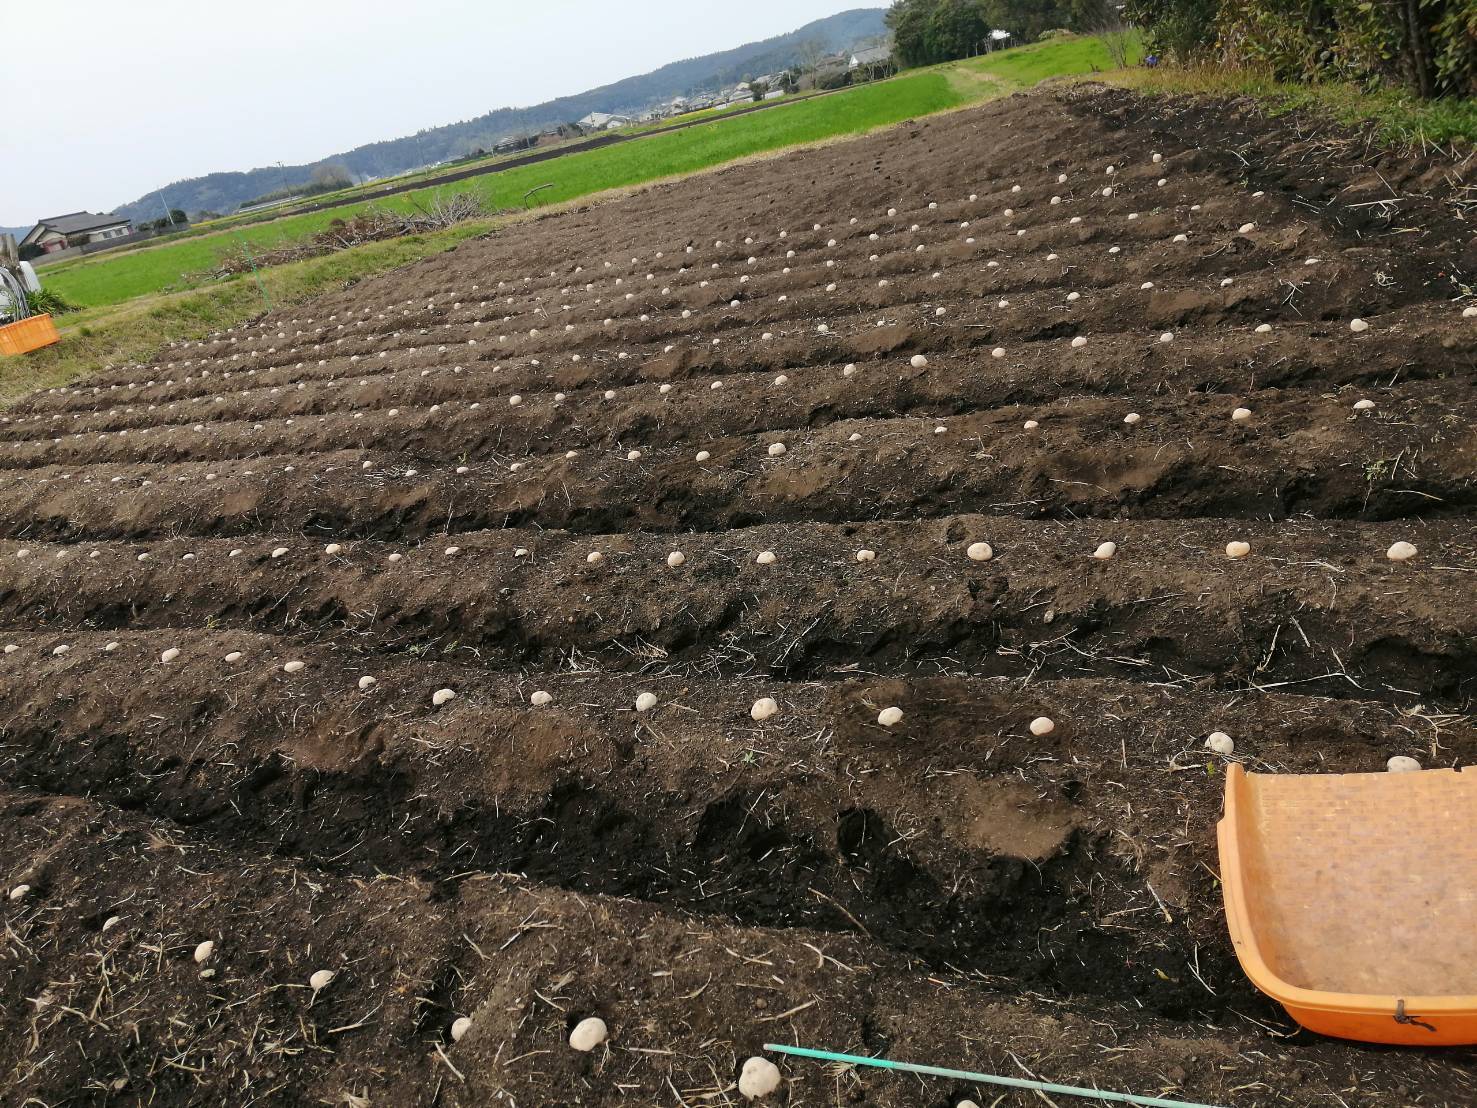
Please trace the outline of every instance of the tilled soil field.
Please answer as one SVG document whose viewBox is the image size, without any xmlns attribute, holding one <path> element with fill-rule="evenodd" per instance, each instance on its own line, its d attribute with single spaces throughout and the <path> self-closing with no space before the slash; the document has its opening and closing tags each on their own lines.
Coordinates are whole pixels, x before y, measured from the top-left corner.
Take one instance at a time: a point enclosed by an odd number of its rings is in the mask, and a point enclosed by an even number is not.
<svg viewBox="0 0 1477 1108">
<path fill-rule="evenodd" d="M 741 1065 L 772 1040 L 1225 1106 L 1477 1104 L 1475 1053 L 1380 1050 L 1303 1034 L 1241 975 L 1225 932 L 1214 838 L 1226 763 L 1289 773 L 1380 771 L 1397 754 L 1440 768 L 1477 760 L 1477 317 L 1460 298 L 1476 261 L 1460 162 L 1396 158 L 1300 120 L 1269 121 L 1238 104 L 1175 104 L 1090 88 L 1028 95 L 541 218 L 297 310 L 23 401 L 0 424 L 0 1103 L 22 1105 L 737 1106 Z M 775 1106 L 1040 1105 L 1038 1095 L 780 1058 Z M 571 1029 L 596 1016 L 609 1033 L 591 1052 L 569 1046 Z"/>
</svg>

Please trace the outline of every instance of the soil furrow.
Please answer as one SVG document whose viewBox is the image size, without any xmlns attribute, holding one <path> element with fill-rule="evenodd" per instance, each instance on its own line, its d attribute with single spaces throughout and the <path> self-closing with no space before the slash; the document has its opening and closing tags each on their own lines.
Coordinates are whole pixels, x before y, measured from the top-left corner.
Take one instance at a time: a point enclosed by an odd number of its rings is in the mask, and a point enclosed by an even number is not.
<svg viewBox="0 0 1477 1108">
<path fill-rule="evenodd" d="M 449 643 L 476 651 L 487 664 L 552 666 L 574 654 L 611 668 L 735 676 L 765 672 L 804 677 L 857 666 L 902 673 L 965 672 L 1121 675 L 1143 680 L 1190 679 L 1238 687 L 1310 682 L 1322 694 L 1465 705 L 1477 691 L 1477 630 L 1459 615 L 1477 569 L 1477 547 L 1465 523 L 1408 528 L 1287 521 L 1276 525 L 1221 521 L 1033 522 L 965 516 L 918 522 L 755 528 L 718 534 L 573 536 L 549 531 L 460 534 L 454 547 L 358 543 L 332 553 L 292 538 L 256 540 L 248 550 L 220 540 L 83 548 L 1 544 L 0 626 L 54 630 L 219 627 L 331 638 L 343 644 L 411 654 Z M 1423 552 L 1413 564 L 1390 564 L 1383 552 L 1400 536 L 1414 536 Z M 972 561 L 964 550 L 980 540 L 994 548 L 990 561 Z M 1231 540 L 1250 543 L 1252 555 L 1234 560 L 1223 552 Z M 1119 546 L 1111 561 L 1092 557 L 1106 540 Z M 682 566 L 667 564 L 672 550 L 683 552 Z M 767 550 L 775 564 L 755 564 Z"/>
</svg>

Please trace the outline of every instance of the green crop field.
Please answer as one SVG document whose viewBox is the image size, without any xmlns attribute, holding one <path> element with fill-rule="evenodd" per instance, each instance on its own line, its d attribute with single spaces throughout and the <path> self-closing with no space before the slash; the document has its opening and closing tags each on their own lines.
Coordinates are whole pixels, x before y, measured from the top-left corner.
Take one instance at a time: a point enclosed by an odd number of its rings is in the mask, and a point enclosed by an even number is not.
<svg viewBox="0 0 1477 1108">
<path fill-rule="evenodd" d="M 520 209 L 530 188 L 550 184 L 538 193 L 537 203 L 547 204 L 699 170 L 753 154 L 851 134 L 957 106 L 1029 85 L 1047 76 L 1082 73 L 1111 67 L 1107 53 L 1097 39 L 1067 39 L 1002 51 L 980 58 L 916 71 L 828 96 L 800 100 L 748 115 L 714 119 L 712 123 L 472 178 L 439 189 L 473 192 L 494 209 Z M 53 290 L 82 307 L 99 307 L 166 290 L 187 288 L 224 253 L 238 250 L 243 242 L 256 250 L 303 238 L 371 204 L 404 212 L 434 197 L 436 186 L 381 200 L 289 217 L 42 270 L 42 278 Z"/>
</svg>

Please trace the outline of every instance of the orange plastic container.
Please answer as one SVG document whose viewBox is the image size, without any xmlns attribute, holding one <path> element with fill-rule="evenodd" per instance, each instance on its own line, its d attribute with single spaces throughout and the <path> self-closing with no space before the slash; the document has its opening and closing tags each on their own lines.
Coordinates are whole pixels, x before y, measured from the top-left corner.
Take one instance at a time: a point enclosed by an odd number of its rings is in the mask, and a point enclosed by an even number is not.
<svg viewBox="0 0 1477 1108">
<path fill-rule="evenodd" d="M 1228 770 L 1224 816 L 1217 827 L 1225 904 L 1231 938 L 1241 966 L 1258 989 L 1277 1000 L 1301 1026 L 1322 1034 L 1361 1041 L 1416 1046 L 1477 1044 L 1477 770 L 1329 775 L 1249 774 L 1233 763 Z"/>
<path fill-rule="evenodd" d="M 0 355 L 20 355 L 59 342 L 60 337 L 50 314 L 39 314 L 24 319 L 0 326 Z"/>
</svg>

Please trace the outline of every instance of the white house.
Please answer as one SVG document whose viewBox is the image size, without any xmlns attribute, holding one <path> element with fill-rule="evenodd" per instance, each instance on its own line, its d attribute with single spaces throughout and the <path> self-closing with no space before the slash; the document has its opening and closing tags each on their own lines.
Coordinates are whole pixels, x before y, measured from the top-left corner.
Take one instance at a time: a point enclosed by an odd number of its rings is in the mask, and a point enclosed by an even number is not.
<svg viewBox="0 0 1477 1108">
<path fill-rule="evenodd" d="M 591 112 L 576 122 L 578 127 L 587 132 L 617 128 L 629 124 L 632 120 L 626 116 L 600 112 Z"/>
<path fill-rule="evenodd" d="M 889 65 L 891 61 L 891 48 L 883 46 L 861 50 L 852 55 L 849 62 L 849 69 L 854 70 L 865 68 L 884 67 Z"/>
</svg>

